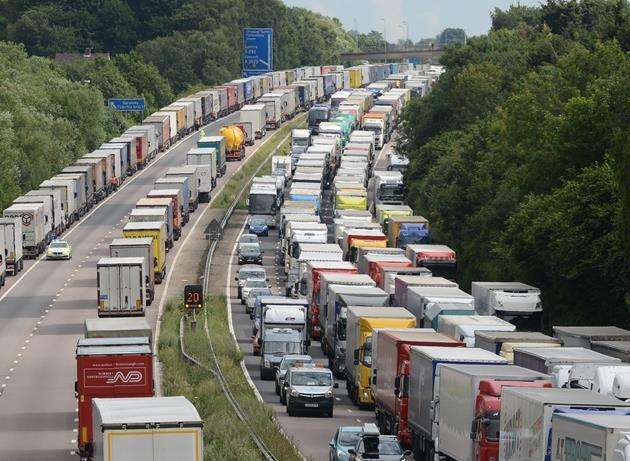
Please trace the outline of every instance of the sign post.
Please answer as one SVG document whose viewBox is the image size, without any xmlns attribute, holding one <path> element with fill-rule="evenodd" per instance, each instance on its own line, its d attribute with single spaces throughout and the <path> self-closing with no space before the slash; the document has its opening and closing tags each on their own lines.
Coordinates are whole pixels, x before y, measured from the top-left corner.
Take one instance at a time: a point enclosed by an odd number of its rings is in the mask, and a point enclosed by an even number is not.
<svg viewBox="0 0 630 461">
<path fill-rule="evenodd" d="M 192 311 L 191 329 L 195 330 L 196 326 L 196 311 L 199 309 L 203 309 L 204 306 L 203 289 L 202 285 L 186 285 L 184 288 L 184 304 L 187 311 Z"/>
<path fill-rule="evenodd" d="M 273 28 L 245 28 L 243 31 L 243 47 L 242 68 L 244 77 L 263 74 L 273 70 Z"/>
<path fill-rule="evenodd" d="M 145 110 L 145 102 L 144 98 L 132 98 L 128 99 L 114 98 L 110 98 L 108 101 L 108 107 L 109 107 L 116 111 L 131 112 L 141 112 Z"/>
</svg>

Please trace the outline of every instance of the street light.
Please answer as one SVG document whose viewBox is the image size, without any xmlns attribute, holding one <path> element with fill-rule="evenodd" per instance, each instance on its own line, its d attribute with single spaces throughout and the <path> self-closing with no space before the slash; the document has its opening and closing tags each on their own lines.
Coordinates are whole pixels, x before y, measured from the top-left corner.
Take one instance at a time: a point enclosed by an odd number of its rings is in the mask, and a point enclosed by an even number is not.
<svg viewBox="0 0 630 461">
<path fill-rule="evenodd" d="M 386 20 L 385 18 L 381 18 L 381 21 L 383 21 L 383 35 L 385 51 L 385 59 L 387 62 L 387 46 L 386 27 Z"/>
<path fill-rule="evenodd" d="M 401 29 L 405 28 L 404 29 L 405 33 L 405 40 L 403 45 L 403 49 L 407 50 L 409 39 L 409 26 L 407 22 L 405 21 L 402 22 L 402 23 L 397 26 Z"/>
</svg>

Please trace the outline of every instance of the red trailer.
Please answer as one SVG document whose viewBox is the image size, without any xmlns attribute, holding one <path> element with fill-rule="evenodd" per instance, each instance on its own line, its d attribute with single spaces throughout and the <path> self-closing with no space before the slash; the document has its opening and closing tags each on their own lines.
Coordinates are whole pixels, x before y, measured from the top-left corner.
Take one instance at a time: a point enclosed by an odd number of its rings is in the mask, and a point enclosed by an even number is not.
<svg viewBox="0 0 630 461">
<path fill-rule="evenodd" d="M 377 287 L 385 289 L 385 284 L 384 269 L 390 269 L 395 268 L 397 269 L 414 267 L 413 266 L 412 262 L 404 256 L 394 255 L 387 255 L 391 258 L 383 259 L 378 259 L 368 263 L 370 276 L 376 283 Z M 384 256 L 383 254 L 378 256 Z"/>
<path fill-rule="evenodd" d="M 352 263 L 345 261 L 307 261 L 306 266 L 306 271 L 302 283 L 301 292 L 306 295 L 310 303 L 308 314 L 309 316 L 309 329 L 311 338 L 317 340 L 321 339 L 322 331 L 319 317 L 320 311 L 320 307 L 318 304 L 320 285 L 320 275 L 323 273 L 335 273 L 358 274 L 358 269 Z"/>
<path fill-rule="evenodd" d="M 408 427 L 408 394 L 410 371 L 410 347 L 416 346 L 465 347 L 465 343 L 456 340 L 430 329 L 417 328 L 419 329 L 379 330 L 373 338 L 373 364 L 372 368 L 373 378 L 372 390 L 374 395 L 376 420 L 381 433 L 396 435 L 403 446 L 407 448 L 411 446 L 411 434 Z"/>
<path fill-rule="evenodd" d="M 98 338 L 80 339 L 77 344 L 76 352 L 77 372 L 77 379 L 75 383 L 75 394 L 78 400 L 78 435 L 77 439 L 80 458 L 84 459 L 92 456 L 92 398 L 150 397 L 154 395 L 153 372 L 153 358 L 148 338 L 139 337 L 137 338 Z"/>
<path fill-rule="evenodd" d="M 224 88 L 227 92 L 228 112 L 230 113 L 234 112 L 239 109 L 238 105 L 237 94 L 237 86 L 230 84 L 223 85 L 215 87 L 217 88 Z"/>
</svg>

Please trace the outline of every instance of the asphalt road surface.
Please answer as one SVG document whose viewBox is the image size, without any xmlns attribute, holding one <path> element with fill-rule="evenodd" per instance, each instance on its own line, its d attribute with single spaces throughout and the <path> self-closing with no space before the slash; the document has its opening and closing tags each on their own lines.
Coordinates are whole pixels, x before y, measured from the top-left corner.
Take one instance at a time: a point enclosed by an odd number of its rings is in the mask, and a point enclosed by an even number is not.
<svg viewBox="0 0 630 461">
<path fill-rule="evenodd" d="M 234 245 L 229 266 L 229 276 L 226 282 L 226 296 L 229 300 L 231 309 L 233 326 L 239 346 L 243 353 L 246 369 L 263 400 L 270 405 L 283 429 L 293 439 L 303 455 L 309 459 L 320 461 L 329 459 L 328 444 L 338 426 L 357 426 L 369 422 L 375 422 L 373 411 L 363 411 L 354 406 L 347 395 L 345 380 L 336 380 L 340 387 L 335 392 L 335 406 L 333 418 L 323 416 L 303 415 L 292 417 L 287 415 L 285 406 L 281 405 L 274 389 L 274 381 L 261 381 L 260 376 L 260 357 L 253 355 L 251 342 L 252 328 L 252 321 L 238 298 L 235 277 L 239 267 Z M 272 230 L 269 236 L 260 238 L 263 251 L 263 262 L 273 293 L 284 296 L 286 283 L 283 267 L 278 264 L 278 255 L 280 248 L 278 233 Z M 323 353 L 319 341 L 312 341 L 309 353 L 317 362 L 327 364 L 327 359 Z M 375 169 L 385 169 L 386 154 L 392 149 L 392 142 L 378 153 Z M 247 217 L 245 213 L 236 213 L 231 220 L 231 226 L 241 226 L 241 233 Z M 323 203 L 324 215 L 332 213 L 330 190 L 325 192 L 325 198 Z"/>
<path fill-rule="evenodd" d="M 27 461 L 37 460 L 56 461 L 76 459 L 75 452 L 77 435 L 77 407 L 74 391 L 76 373 L 75 356 L 76 341 L 83 333 L 84 319 L 96 317 L 96 263 L 102 257 L 109 255 L 109 241 L 120 236 L 128 214 L 138 200 L 147 194 L 156 179 L 162 176 L 168 167 L 182 165 L 185 161 L 185 153 L 196 143 L 198 132 L 179 142 L 168 151 L 162 154 L 147 167 L 126 180 L 116 193 L 101 202 L 68 231 L 63 235 L 73 247 L 73 258 L 68 261 L 27 260 L 23 271 L 16 277 L 7 277 L 7 283 L 0 293 L 0 461 Z M 208 205 L 201 203 L 167 258 L 167 271 L 183 241 Z M 155 328 L 158 307 L 168 284 L 156 285 L 156 298 L 146 312 L 147 320 Z M 207 135 L 217 134 L 221 126 L 236 121 L 239 114 L 232 114 L 203 128 Z M 243 162 L 229 162 L 226 177 L 218 179 L 217 187 L 221 187 Z M 250 156 L 255 147 L 249 147 L 246 154 Z"/>
</svg>

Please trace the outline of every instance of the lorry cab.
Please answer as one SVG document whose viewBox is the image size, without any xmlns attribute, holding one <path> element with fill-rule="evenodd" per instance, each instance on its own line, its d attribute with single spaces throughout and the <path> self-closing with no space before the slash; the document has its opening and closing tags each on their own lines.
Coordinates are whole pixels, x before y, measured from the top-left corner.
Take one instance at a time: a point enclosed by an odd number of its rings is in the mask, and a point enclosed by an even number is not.
<svg viewBox="0 0 630 461">
<path fill-rule="evenodd" d="M 275 328 L 266 331 L 262 339 L 260 355 L 261 355 L 260 370 L 261 379 L 269 379 L 274 376 L 277 369 L 282 359 L 285 355 L 294 354 L 300 355 L 305 353 L 305 346 L 302 333 L 298 330 L 287 328 Z"/>
<path fill-rule="evenodd" d="M 327 122 L 330 117 L 330 107 L 327 105 L 315 105 L 309 109 L 308 116 L 308 127 L 311 132 L 315 134 L 319 134 L 319 126 L 321 122 Z"/>
</svg>

